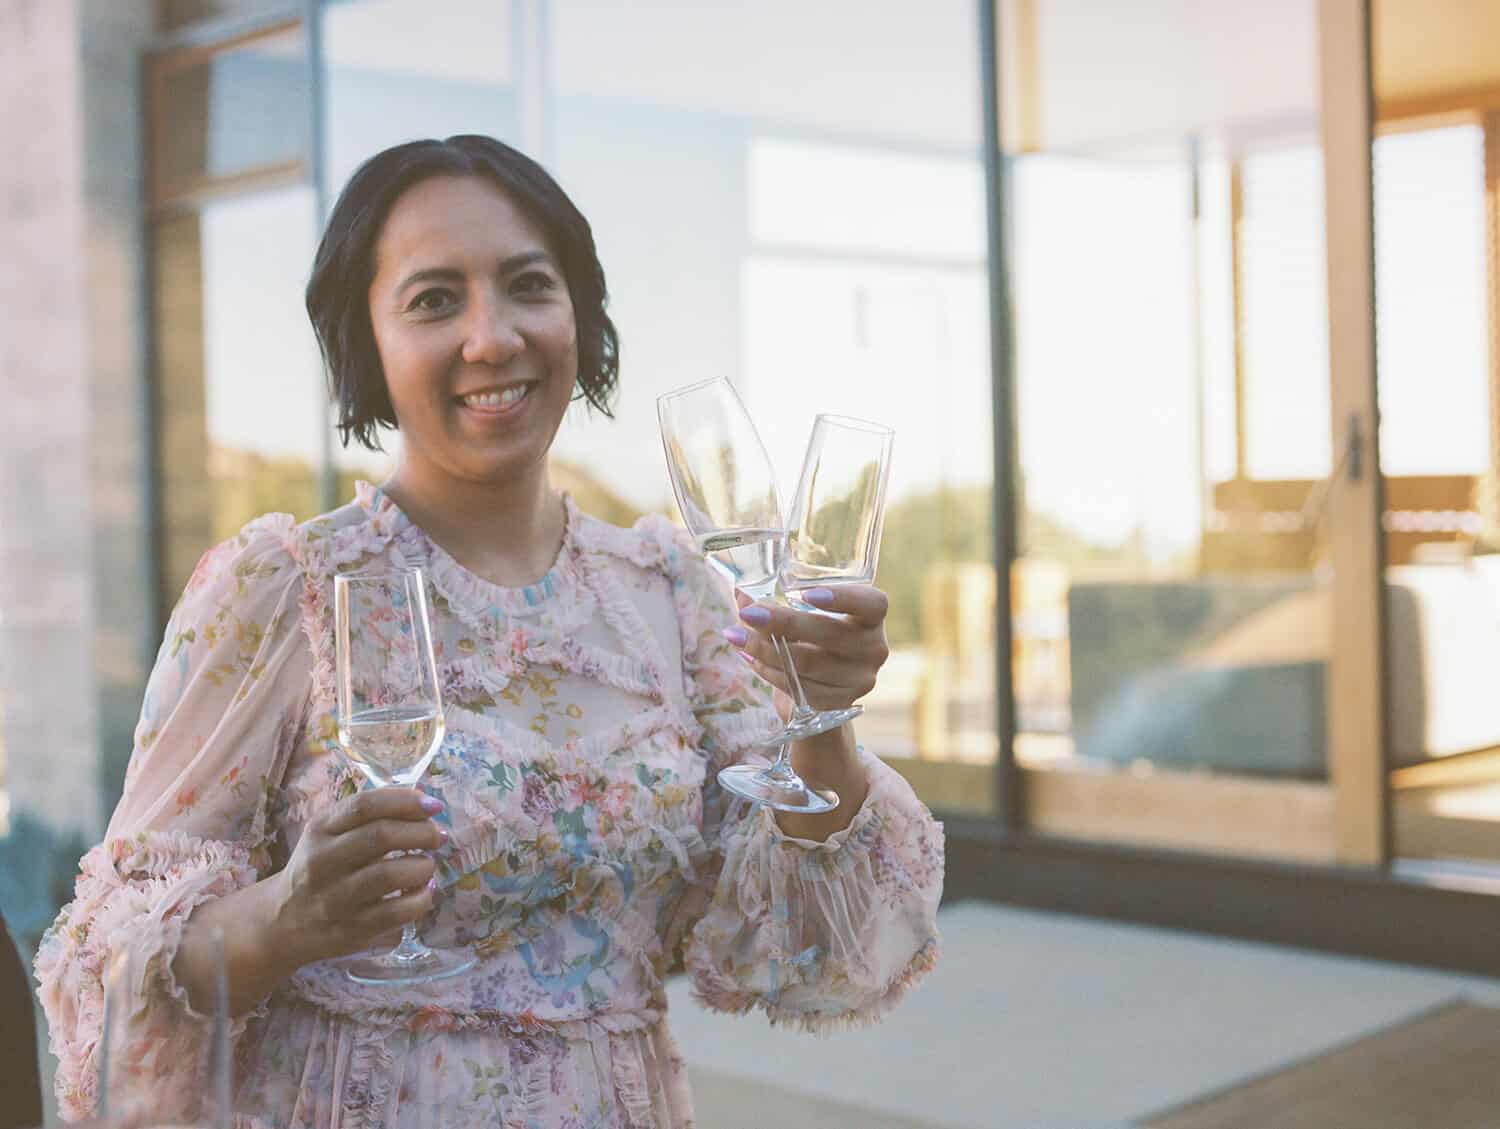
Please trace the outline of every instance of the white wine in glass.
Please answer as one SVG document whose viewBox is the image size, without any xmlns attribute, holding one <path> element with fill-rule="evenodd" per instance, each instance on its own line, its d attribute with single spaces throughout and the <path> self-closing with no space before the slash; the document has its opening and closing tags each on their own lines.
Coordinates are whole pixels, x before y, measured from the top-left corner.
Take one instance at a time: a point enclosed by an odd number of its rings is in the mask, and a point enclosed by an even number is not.
<svg viewBox="0 0 1500 1129">
<path fill-rule="evenodd" d="M 392 572 L 340 574 L 335 577 L 335 635 L 337 666 L 337 731 L 344 754 L 374 787 L 413 786 L 424 774 L 439 749 L 445 730 L 423 573 L 418 568 Z M 478 963 L 470 954 L 429 948 L 418 937 L 415 924 L 408 923 L 396 948 L 387 954 L 355 958 L 343 964 L 348 977 L 363 984 L 421 984 L 459 974 Z"/>
<path fill-rule="evenodd" d="M 658 401 L 658 414 L 667 466 L 680 511 L 700 550 L 745 594 L 755 600 L 780 599 L 778 583 L 786 529 L 772 467 L 761 438 L 738 395 L 727 380 L 716 378 L 665 394 Z M 808 704 L 786 639 L 772 636 L 791 690 L 793 713 L 781 731 L 768 738 L 767 744 L 778 747 L 774 761 L 768 766 L 736 765 L 721 770 L 718 779 L 728 791 L 779 810 L 818 814 L 838 806 L 838 794 L 806 783 L 790 765 L 789 743 L 841 725 L 853 715 L 847 711 L 817 711 Z"/>
</svg>

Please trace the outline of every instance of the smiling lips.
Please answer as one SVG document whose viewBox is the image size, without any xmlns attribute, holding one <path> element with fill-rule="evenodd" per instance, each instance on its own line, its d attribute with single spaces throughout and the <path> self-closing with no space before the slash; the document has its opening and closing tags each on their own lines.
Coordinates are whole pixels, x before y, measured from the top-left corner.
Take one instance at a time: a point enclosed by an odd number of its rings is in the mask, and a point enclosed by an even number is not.
<svg viewBox="0 0 1500 1129">
<path fill-rule="evenodd" d="M 459 401 L 467 408 L 482 414 L 496 416 L 507 414 L 526 398 L 535 385 L 531 382 L 508 386 L 501 390 L 484 390 L 459 397 Z"/>
</svg>

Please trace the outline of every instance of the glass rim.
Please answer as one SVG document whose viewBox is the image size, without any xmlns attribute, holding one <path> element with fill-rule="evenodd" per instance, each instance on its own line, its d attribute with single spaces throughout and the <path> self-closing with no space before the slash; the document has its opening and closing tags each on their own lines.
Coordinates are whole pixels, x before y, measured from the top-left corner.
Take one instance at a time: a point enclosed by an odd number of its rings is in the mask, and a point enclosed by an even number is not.
<svg viewBox="0 0 1500 1129">
<path fill-rule="evenodd" d="M 725 384 L 738 397 L 738 391 L 726 375 L 707 378 L 657 395 L 658 404 L 670 399 L 703 389 L 709 386 L 720 383 Z"/>
<path fill-rule="evenodd" d="M 379 570 L 375 569 L 350 572 L 337 572 L 334 576 L 335 582 L 387 580 L 393 580 L 397 578 L 408 580 L 414 577 L 425 581 L 425 575 L 421 566 L 408 566 L 410 567 Z"/>
<path fill-rule="evenodd" d="M 820 423 L 826 422 L 856 430 L 860 430 L 874 434 L 894 436 L 894 429 L 887 425 L 857 417 L 834 413 L 818 413 L 815 418 L 815 426 Z"/>
</svg>

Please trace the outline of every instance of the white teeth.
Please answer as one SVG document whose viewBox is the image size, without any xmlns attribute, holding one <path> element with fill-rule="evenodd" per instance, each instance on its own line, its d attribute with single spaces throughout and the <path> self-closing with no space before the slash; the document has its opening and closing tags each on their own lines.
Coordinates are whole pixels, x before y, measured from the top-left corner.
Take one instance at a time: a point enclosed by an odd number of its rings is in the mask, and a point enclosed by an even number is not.
<svg viewBox="0 0 1500 1129">
<path fill-rule="evenodd" d="M 464 401 L 468 406 L 494 408 L 507 406 L 515 403 L 525 396 L 531 386 L 523 384 L 511 387 L 500 393 L 491 392 L 475 394 L 464 397 Z"/>
</svg>

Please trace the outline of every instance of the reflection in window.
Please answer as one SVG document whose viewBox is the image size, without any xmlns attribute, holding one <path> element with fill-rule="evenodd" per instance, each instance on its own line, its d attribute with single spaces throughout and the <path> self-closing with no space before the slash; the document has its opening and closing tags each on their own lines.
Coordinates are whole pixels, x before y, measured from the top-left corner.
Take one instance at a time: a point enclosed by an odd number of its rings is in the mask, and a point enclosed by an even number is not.
<svg viewBox="0 0 1500 1129">
<path fill-rule="evenodd" d="M 292 26 L 207 55 L 186 49 L 151 60 L 154 152 L 152 176 L 153 194 L 158 203 L 239 177 L 272 173 L 297 175 L 309 152 L 309 120 L 307 110 L 310 86 L 302 28 Z"/>
<path fill-rule="evenodd" d="M 784 492 L 794 486 L 814 414 L 831 410 L 891 424 L 897 431 L 878 583 L 892 593 L 892 656 L 858 726 L 861 741 L 905 771 L 933 805 L 988 810 L 996 749 L 990 496 L 993 461 L 978 61 L 971 4 L 870 5 L 848 0 L 821 5 L 691 6 L 560 0 L 550 7 L 551 161 L 593 226 L 623 341 L 619 418 L 602 421 L 577 408 L 560 432 L 555 459 L 573 479 L 592 478 L 633 509 L 670 509 L 670 492 L 657 438 L 656 395 L 716 374 L 733 379 L 762 428 Z"/>
<path fill-rule="evenodd" d="M 282 510 L 305 520 L 318 512 L 325 393 L 318 353 L 300 298 L 317 233 L 313 190 L 292 188 L 248 197 L 231 198 L 160 221 L 155 228 L 158 434 L 163 523 L 163 599 L 171 607 L 201 553 L 259 514 Z"/>
</svg>

